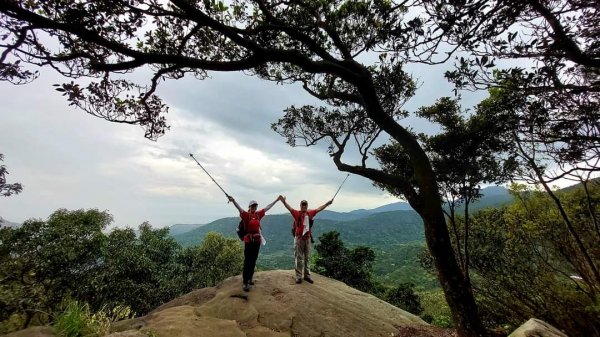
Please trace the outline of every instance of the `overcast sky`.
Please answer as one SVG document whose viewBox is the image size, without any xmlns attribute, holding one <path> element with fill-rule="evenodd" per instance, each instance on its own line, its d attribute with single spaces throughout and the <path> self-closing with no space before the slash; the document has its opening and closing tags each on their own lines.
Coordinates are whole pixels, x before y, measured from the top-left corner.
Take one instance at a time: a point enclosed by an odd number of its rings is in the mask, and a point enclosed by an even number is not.
<svg viewBox="0 0 600 337">
<path fill-rule="evenodd" d="M 171 108 L 167 118 L 171 129 L 155 142 L 145 139 L 141 127 L 108 122 L 71 107 L 51 85 L 68 81 L 49 70 L 42 69 L 40 77 L 33 83 L 21 87 L 0 81 L 0 152 L 5 155 L 4 163 L 9 171 L 8 182 L 21 182 L 25 188 L 21 194 L 0 199 L 0 215 L 11 222 L 22 222 L 30 218 L 45 219 L 59 207 L 71 210 L 95 208 L 108 211 L 114 218 L 113 226 L 137 226 L 146 220 L 156 227 L 185 223 L 206 223 L 219 218 L 237 215 L 234 206 L 229 204 L 221 191 L 189 156 L 192 152 L 224 189 L 245 207 L 250 199 L 256 199 L 262 207 L 282 193 L 294 207 L 304 198 L 315 208 L 331 198 L 347 174 L 336 170 L 324 147 L 289 147 L 283 138 L 269 128 L 282 114 L 282 110 L 291 105 L 309 104 L 315 101 L 297 86 L 281 86 L 237 73 L 213 73 L 212 78 L 202 81 L 190 78 L 162 83 L 158 93 Z M 360 208 L 373 208 L 399 200 L 376 188 L 365 178 L 351 175 L 329 210 L 348 211 Z M 409 110 L 432 103 L 439 97 L 452 95 L 451 88 L 437 71 L 414 68 L 413 75 L 424 84 L 408 106 Z M 284 206 L 278 203 L 270 213 L 284 213 Z M 412 126 L 424 130 L 431 127 L 413 120 Z M 467 98 L 466 103 L 476 102 Z"/>
</svg>

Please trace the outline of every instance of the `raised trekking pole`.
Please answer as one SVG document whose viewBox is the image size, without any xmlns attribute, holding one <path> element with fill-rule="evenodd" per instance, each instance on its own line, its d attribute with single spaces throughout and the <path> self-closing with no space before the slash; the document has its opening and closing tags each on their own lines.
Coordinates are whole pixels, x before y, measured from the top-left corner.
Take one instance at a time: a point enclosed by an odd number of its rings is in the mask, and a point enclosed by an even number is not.
<svg viewBox="0 0 600 337">
<path fill-rule="evenodd" d="M 343 181 L 342 184 L 341 184 L 336 192 L 333 197 L 332 200 L 334 200 L 341 188 L 349 176 L 349 172 L 346 177 Z"/>
<path fill-rule="evenodd" d="M 191 156 L 202 169 L 211 179 L 222 191 L 226 196 L 226 197 L 230 198 L 230 196 L 228 194 L 217 182 L 209 173 L 196 159 L 193 155 L 193 154 L 190 153 L 189 155 Z M 229 201 L 228 202 L 229 204 Z"/>
</svg>

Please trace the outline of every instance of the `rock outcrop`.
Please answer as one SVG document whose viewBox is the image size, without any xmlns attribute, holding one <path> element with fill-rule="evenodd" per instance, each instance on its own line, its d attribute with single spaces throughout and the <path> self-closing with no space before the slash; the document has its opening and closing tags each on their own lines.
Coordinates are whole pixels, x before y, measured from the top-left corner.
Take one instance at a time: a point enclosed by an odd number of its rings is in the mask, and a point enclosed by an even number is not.
<svg viewBox="0 0 600 337">
<path fill-rule="evenodd" d="M 240 276 L 229 278 L 216 287 L 197 290 L 163 305 L 146 316 L 116 323 L 113 327 L 112 337 L 145 337 L 149 336 L 170 337 L 204 336 L 211 337 L 240 337 L 339 336 L 384 336 L 388 337 L 398 335 L 399 328 L 414 327 L 424 327 L 428 324 L 418 317 L 389 304 L 375 297 L 352 288 L 341 282 L 317 275 L 313 276 L 315 283 L 295 284 L 293 271 L 276 270 L 255 273 L 255 284 L 249 293 L 242 290 Z"/>
<path fill-rule="evenodd" d="M 562 332 L 551 325 L 545 322 L 535 318 L 531 318 L 526 322 L 510 334 L 509 337 L 569 337 Z"/>
</svg>

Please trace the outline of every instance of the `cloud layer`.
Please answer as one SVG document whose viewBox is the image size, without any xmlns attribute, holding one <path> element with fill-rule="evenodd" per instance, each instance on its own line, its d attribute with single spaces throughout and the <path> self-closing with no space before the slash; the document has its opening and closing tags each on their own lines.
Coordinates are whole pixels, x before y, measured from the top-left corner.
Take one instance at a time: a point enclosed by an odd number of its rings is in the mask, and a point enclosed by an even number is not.
<svg viewBox="0 0 600 337">
<path fill-rule="evenodd" d="M 0 215 L 11 221 L 21 222 L 30 218 L 45 218 L 58 208 L 77 209 L 97 208 L 114 214 L 115 226 L 136 226 L 146 220 L 156 227 L 181 223 L 206 223 L 221 217 L 237 215 L 234 208 L 219 189 L 188 155 L 192 152 L 224 189 L 243 205 L 253 198 L 263 205 L 272 201 L 278 194 L 285 194 L 292 205 L 306 198 L 315 207 L 331 198 L 346 174 L 338 172 L 327 154 L 324 146 L 291 148 L 270 127 L 288 106 L 315 102 L 297 86 L 280 86 L 237 74 L 214 74 L 211 79 L 200 81 L 189 79 L 164 83 L 159 93 L 171 108 L 168 118 L 171 129 L 156 142 L 146 140 L 140 127 L 106 122 L 71 107 L 50 85 L 64 81 L 53 73 L 42 70 L 42 76 L 33 83 L 22 87 L 1 83 L 3 105 L 0 111 L 0 153 L 4 153 L 10 182 L 21 182 L 24 186 L 23 194 L 0 200 Z M 382 191 L 373 187 L 369 180 L 352 175 L 330 208 L 339 211 L 375 207 L 397 200 Z M 271 212 L 281 213 L 286 210 L 278 204 Z"/>
</svg>

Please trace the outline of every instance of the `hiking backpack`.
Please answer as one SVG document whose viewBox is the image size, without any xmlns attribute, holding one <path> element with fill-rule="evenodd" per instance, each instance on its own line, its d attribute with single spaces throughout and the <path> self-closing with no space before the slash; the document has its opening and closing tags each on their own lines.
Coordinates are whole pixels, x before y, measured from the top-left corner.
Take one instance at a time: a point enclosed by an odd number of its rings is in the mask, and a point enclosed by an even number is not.
<svg viewBox="0 0 600 337">
<path fill-rule="evenodd" d="M 243 241 L 244 237 L 247 233 L 246 231 L 246 227 L 244 223 L 243 218 L 239 223 L 236 231 L 239 238 L 239 239 Z"/>
<path fill-rule="evenodd" d="M 236 230 L 237 236 L 238 234 L 239 239 L 243 241 L 246 234 L 248 234 L 246 227 L 246 226 L 243 219 L 241 219 Z M 256 218 L 258 219 L 259 222 L 260 220 L 260 218 Z M 248 218 L 249 221 L 252 219 Z"/>
</svg>

